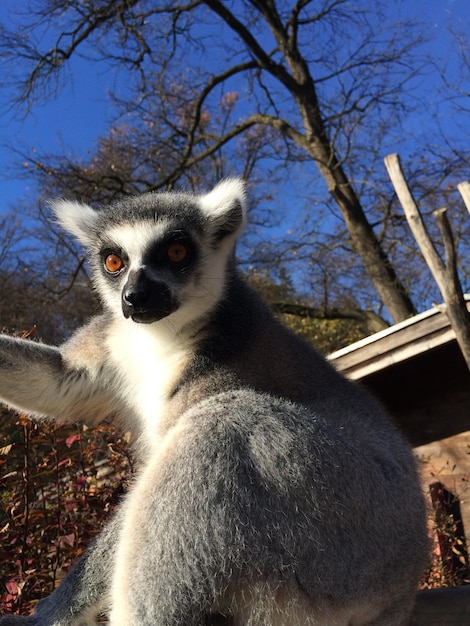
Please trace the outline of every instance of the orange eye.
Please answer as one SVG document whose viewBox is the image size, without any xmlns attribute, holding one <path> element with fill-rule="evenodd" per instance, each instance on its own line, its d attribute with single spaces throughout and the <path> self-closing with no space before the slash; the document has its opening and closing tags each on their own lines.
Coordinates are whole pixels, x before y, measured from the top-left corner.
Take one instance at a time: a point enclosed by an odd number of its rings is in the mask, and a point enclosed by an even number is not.
<svg viewBox="0 0 470 626">
<path fill-rule="evenodd" d="M 189 252 L 188 247 L 184 244 L 180 242 L 175 242 L 170 244 L 167 250 L 168 259 L 173 263 L 179 263 L 183 261 L 187 258 Z"/>
<path fill-rule="evenodd" d="M 107 271 L 113 274 L 117 273 L 123 268 L 124 264 L 123 260 L 116 254 L 112 253 L 107 255 L 104 262 L 105 267 Z"/>
</svg>

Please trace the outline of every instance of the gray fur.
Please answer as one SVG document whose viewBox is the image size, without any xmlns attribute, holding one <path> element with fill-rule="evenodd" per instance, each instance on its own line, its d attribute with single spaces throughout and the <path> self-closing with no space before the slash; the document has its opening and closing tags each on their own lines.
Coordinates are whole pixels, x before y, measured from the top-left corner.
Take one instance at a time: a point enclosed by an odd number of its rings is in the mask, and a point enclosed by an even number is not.
<svg viewBox="0 0 470 626">
<path fill-rule="evenodd" d="M 398 626 L 406 623 L 428 551 L 425 510 L 412 452 L 377 402 L 335 372 L 316 352 L 278 323 L 236 272 L 232 259 L 233 246 L 244 222 L 244 192 L 240 181 L 227 181 L 205 196 L 178 194 L 144 194 L 96 212 L 80 204 L 55 203 L 58 220 L 85 244 L 105 310 L 59 349 L 0 336 L 0 397 L 6 402 L 37 417 L 96 423 L 111 413 L 133 431 L 142 468 L 116 516 L 53 594 L 39 603 L 35 616 L 2 618 L 1 626 L 25 623 L 37 626 L 90 626 L 101 610 L 109 612 L 112 626 L 186 626 L 222 624 L 240 626 Z M 143 272 L 145 281 L 160 290 L 170 311 L 162 317 L 159 303 L 131 309 L 129 319 L 123 317 L 120 298 Z M 168 236 L 190 244 L 189 261 L 170 265 L 160 250 L 166 250 Z M 104 249 L 118 251 L 126 260 L 125 269 L 112 276 L 102 268 Z"/>
</svg>

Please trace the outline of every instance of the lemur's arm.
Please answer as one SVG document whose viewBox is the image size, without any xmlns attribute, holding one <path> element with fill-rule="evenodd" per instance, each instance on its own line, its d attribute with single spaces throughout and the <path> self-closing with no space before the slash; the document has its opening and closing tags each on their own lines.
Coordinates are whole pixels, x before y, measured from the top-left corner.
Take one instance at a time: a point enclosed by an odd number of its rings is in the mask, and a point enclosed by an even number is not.
<svg viewBox="0 0 470 626">
<path fill-rule="evenodd" d="M 120 522 L 118 513 L 105 527 L 88 549 L 53 593 L 39 602 L 35 608 L 35 613 L 27 617 L 10 615 L 0 619 L 1 626 L 75 626 L 91 625 L 97 623 L 97 616 L 101 613 L 105 613 L 109 608 L 109 587 L 111 580 L 110 572 L 112 568 L 114 553 L 117 543 Z"/>
<path fill-rule="evenodd" d="M 112 398 L 109 390 L 94 376 L 92 370 L 71 365 L 64 355 L 64 350 L 31 341 L 0 335 L 0 400 L 18 410 L 39 418 L 46 417 L 53 418 L 58 421 L 83 421 L 95 425 L 113 411 Z"/>
<path fill-rule="evenodd" d="M 0 400 L 15 408 L 33 416 L 53 418 L 57 421 L 79 421 L 96 424 L 116 409 L 114 395 L 103 374 L 102 366 L 104 347 L 101 335 L 96 333 L 98 319 L 76 333 L 69 341 L 58 348 L 31 341 L 0 335 Z M 109 583 L 114 550 L 117 542 L 119 514 L 105 528 L 55 591 L 37 604 L 35 613 L 29 617 L 6 616 L 0 620 L 1 626 L 11 626 L 23 624 L 33 626 L 74 626 L 96 624 L 96 616 L 107 608 Z"/>
</svg>

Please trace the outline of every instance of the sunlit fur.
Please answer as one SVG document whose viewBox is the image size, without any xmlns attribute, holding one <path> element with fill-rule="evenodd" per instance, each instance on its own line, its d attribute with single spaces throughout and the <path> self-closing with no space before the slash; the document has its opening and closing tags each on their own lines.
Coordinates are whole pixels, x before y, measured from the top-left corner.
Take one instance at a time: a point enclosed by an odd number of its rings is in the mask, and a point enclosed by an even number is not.
<svg viewBox="0 0 470 626">
<path fill-rule="evenodd" d="M 139 470 L 115 516 L 53 594 L 40 602 L 33 618 L 3 617 L 1 626 L 24 623 L 34 626 L 90 626 L 100 611 L 108 612 L 111 626 L 399 626 L 408 621 L 418 581 L 427 559 L 425 510 L 412 452 L 377 402 L 335 372 L 314 350 L 279 324 L 235 269 L 234 247 L 246 221 L 245 186 L 238 178 L 224 181 L 208 194 L 146 193 L 96 210 L 82 203 L 59 200 L 50 204 L 58 222 L 85 246 L 103 311 L 58 348 L 0 335 L 0 399 L 36 417 L 96 424 L 109 415 L 132 432 Z M 176 240 L 187 252 L 181 263 L 167 255 L 168 246 Z M 107 270 L 104 261 L 109 253 L 120 257 L 117 272 Z"/>
</svg>

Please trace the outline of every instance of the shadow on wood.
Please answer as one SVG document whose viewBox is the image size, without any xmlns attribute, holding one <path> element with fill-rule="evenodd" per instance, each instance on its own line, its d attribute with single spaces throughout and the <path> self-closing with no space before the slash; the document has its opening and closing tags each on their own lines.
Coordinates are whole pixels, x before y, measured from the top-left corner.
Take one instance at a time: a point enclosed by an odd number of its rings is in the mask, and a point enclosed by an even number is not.
<svg viewBox="0 0 470 626">
<path fill-rule="evenodd" d="M 424 590 L 419 592 L 417 598 L 414 611 L 410 622 L 410 626 L 464 626 L 470 624 L 470 585 L 458 587 Z"/>
</svg>

